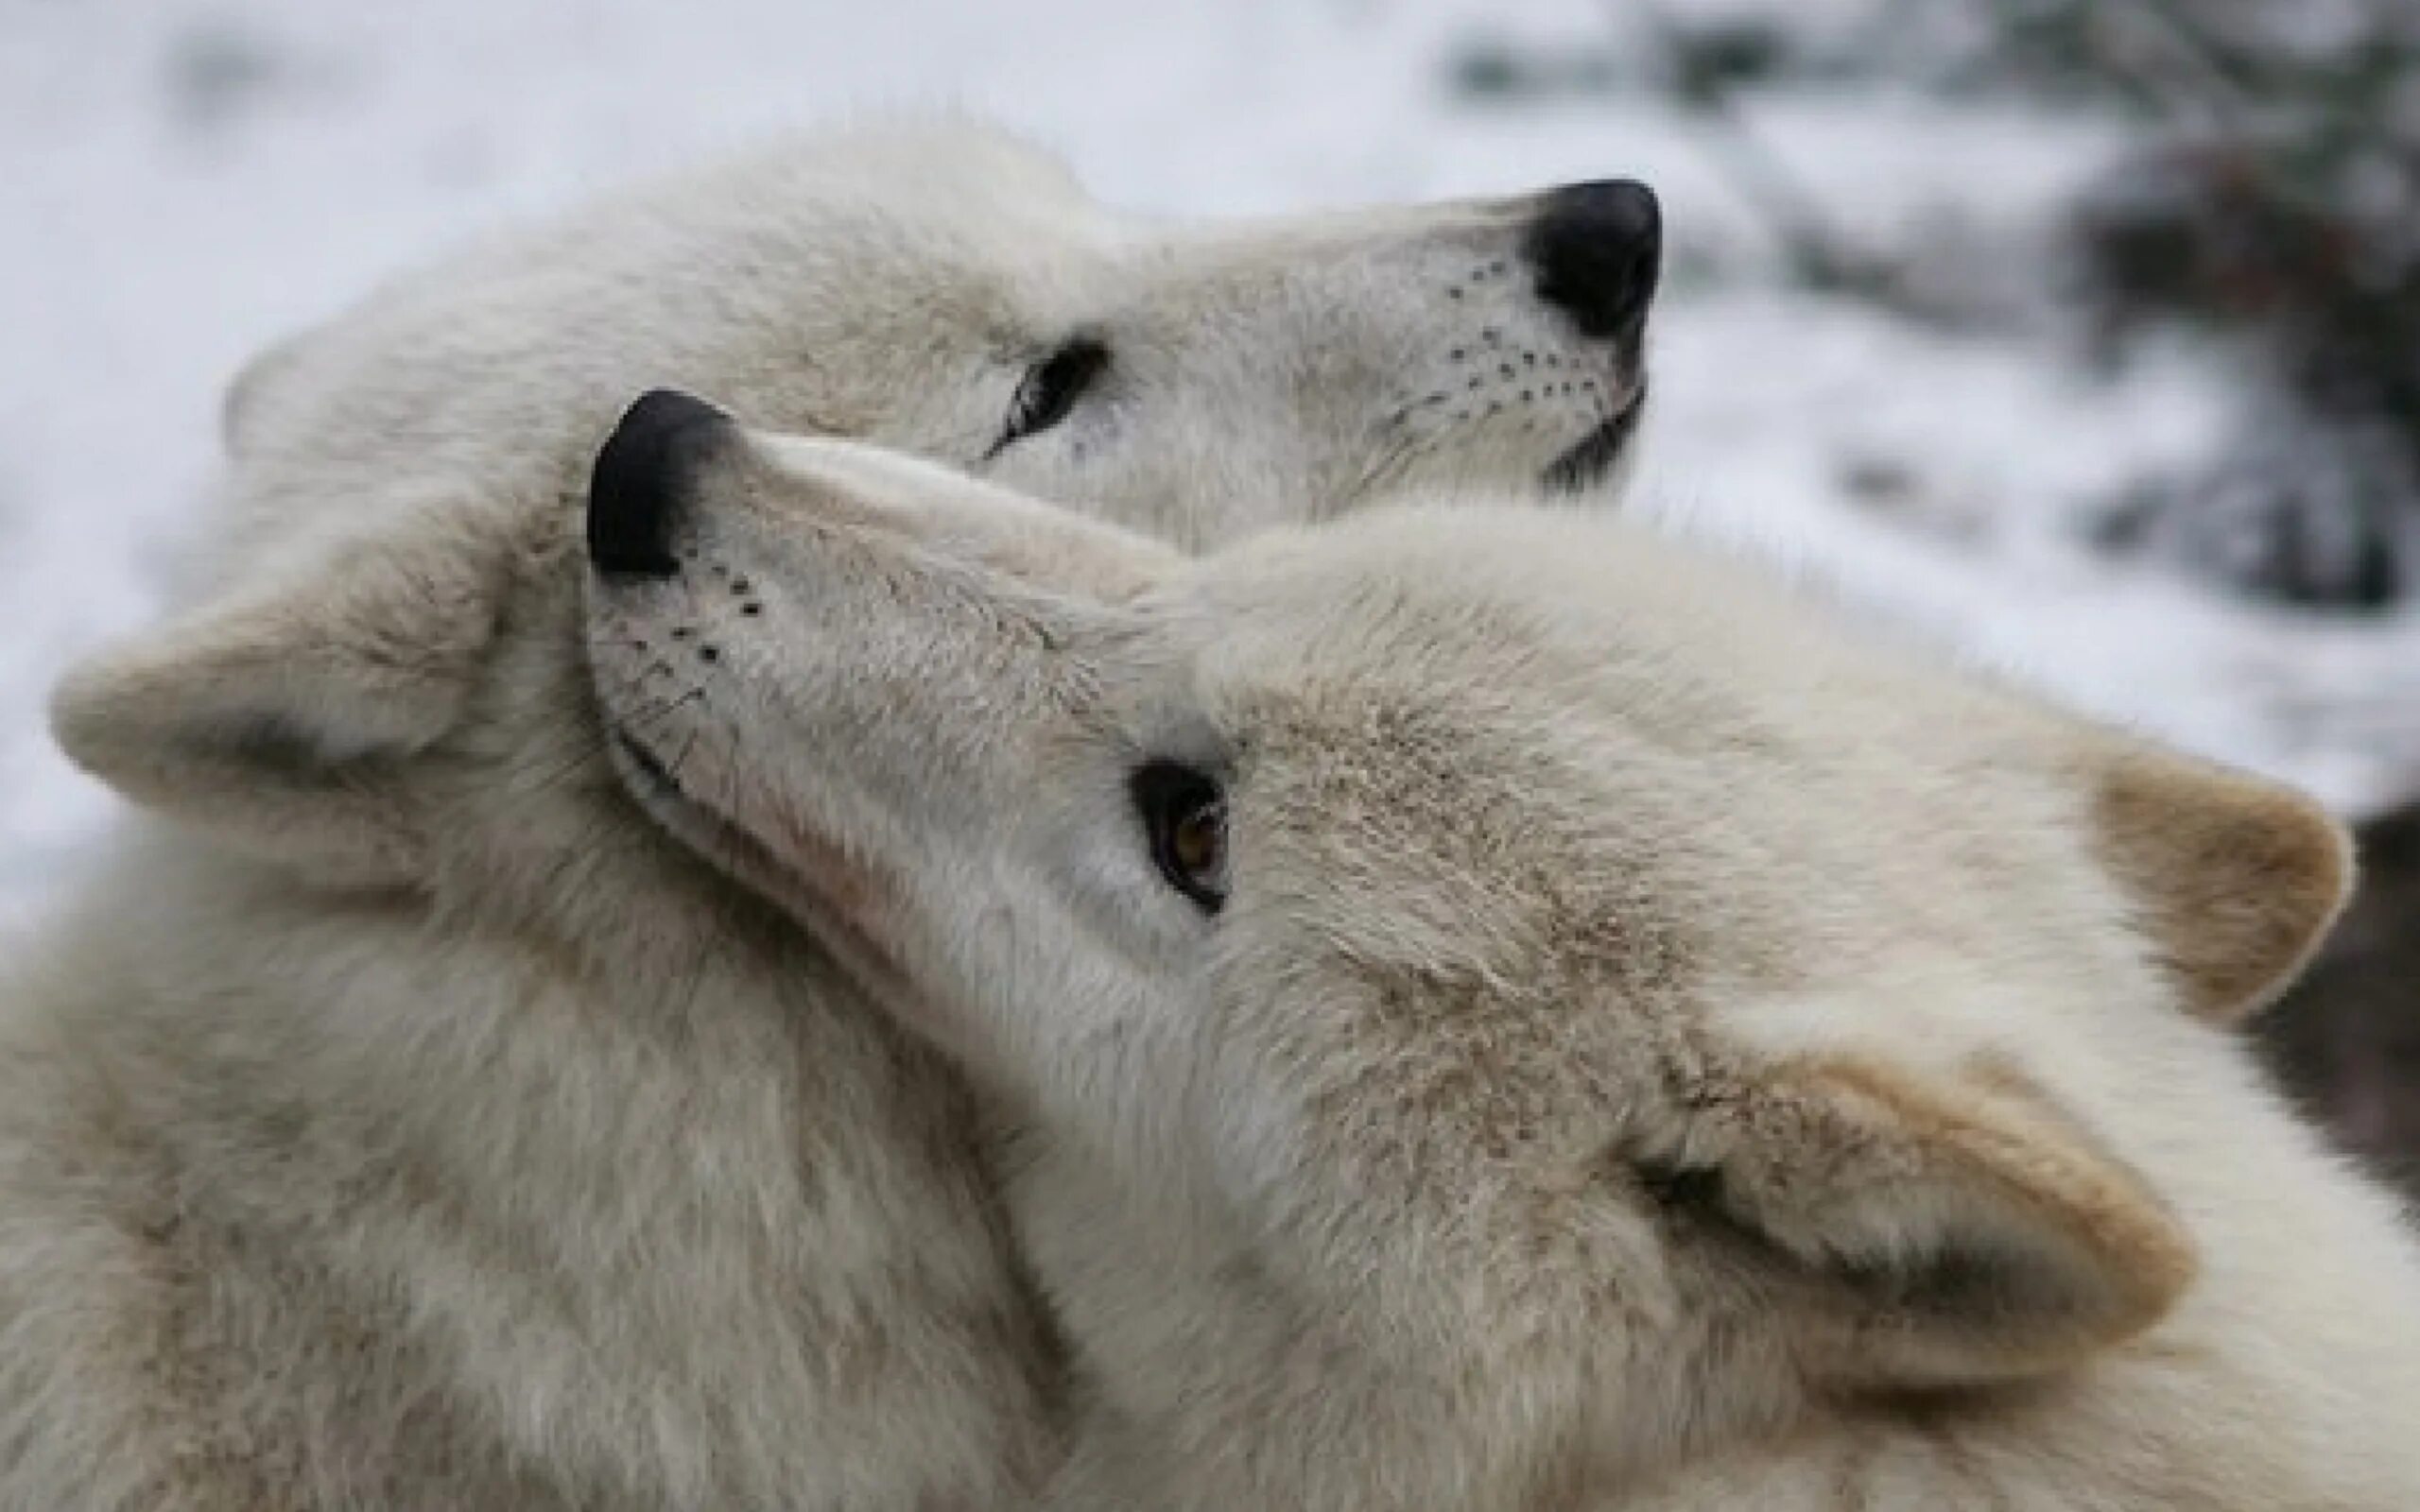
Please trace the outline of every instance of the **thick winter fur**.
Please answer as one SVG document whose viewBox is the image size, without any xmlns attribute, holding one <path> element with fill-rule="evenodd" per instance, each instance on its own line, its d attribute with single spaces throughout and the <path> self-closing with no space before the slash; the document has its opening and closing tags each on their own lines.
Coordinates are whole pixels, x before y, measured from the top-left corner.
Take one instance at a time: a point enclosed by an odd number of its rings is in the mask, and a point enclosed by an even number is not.
<svg viewBox="0 0 2420 1512">
<path fill-rule="evenodd" d="M 580 636 L 579 495 L 611 417 L 648 383 L 685 381 L 763 421 L 878 438 L 1075 498 L 1128 524 L 1206 541 L 1275 517 L 1336 512 L 1423 477 L 1584 485 L 1618 448 L 1640 396 L 1638 325 L 1595 336 L 1543 297 L 1523 251 L 1541 202 L 1511 199 L 1215 229 L 1140 224 L 1094 207 L 1047 159 L 978 131 L 946 127 L 841 134 L 644 192 L 410 277 L 255 367 L 231 405 L 232 500 L 207 582 L 174 621 L 74 672 L 55 706 L 68 752 L 144 807 L 91 891 L 13 977 L 0 1023 L 0 1507 L 11 1512 L 699 1508 L 950 1509 L 997 1506 L 1053 1463 L 1054 1349 L 1017 1269 L 958 1076 L 868 1005 L 818 943 L 661 834 L 609 766 Z M 1063 406 L 1033 399 L 1038 369 L 1080 340 L 1104 356 Z"/>
<path fill-rule="evenodd" d="M 592 658 L 633 783 L 666 825 L 817 931 L 873 999 L 970 1068 L 1030 1125 L 1016 1139 L 1015 1223 L 1071 1336 L 1084 1409 L 1080 1449 L 1046 1504 L 1063 1509 L 1999 1509 L 2003 1512 L 2398 1512 L 2420 1504 L 2420 1259 L 2393 1209 L 2282 1109 L 2221 1023 L 2275 988 L 2333 919 L 2350 881 L 2343 833 L 2305 799 L 2078 721 L 1852 631 L 1747 573 L 1611 521 L 1520 510 L 1384 510 L 1196 558 L 868 448 L 766 438 L 695 420 L 649 493 L 616 493 L 664 541 L 658 571 L 599 574 L 592 589 Z"/>
</svg>

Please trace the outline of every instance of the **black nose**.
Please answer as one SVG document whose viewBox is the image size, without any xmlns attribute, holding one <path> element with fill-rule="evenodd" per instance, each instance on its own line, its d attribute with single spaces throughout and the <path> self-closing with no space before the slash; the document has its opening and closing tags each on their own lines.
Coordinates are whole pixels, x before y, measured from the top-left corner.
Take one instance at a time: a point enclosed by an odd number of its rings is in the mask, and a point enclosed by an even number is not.
<svg viewBox="0 0 2420 1512">
<path fill-rule="evenodd" d="M 628 408 L 596 456 L 591 481 L 587 519 L 587 542 L 592 565 L 606 574 L 660 577 L 671 576 L 678 568 L 670 546 L 687 490 L 698 469 L 719 444 L 733 424 L 727 413 L 693 396 L 676 390 L 659 389 L 647 392 Z"/>
<path fill-rule="evenodd" d="M 1525 241 L 1525 251 L 1534 269 L 1539 298 L 1567 314 L 1586 336 L 1602 339 L 1621 335 L 1636 328 L 1653 296 L 1659 276 L 1661 238 L 1660 208 L 1654 193 L 1637 180 L 1615 180 L 1575 183 L 1548 192 Z"/>
</svg>

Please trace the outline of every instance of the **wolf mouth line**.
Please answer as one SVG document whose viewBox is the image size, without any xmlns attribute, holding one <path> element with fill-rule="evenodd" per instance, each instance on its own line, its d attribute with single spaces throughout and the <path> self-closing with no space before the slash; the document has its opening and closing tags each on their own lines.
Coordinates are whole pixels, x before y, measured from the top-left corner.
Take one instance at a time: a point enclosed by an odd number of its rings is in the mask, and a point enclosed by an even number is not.
<svg viewBox="0 0 2420 1512">
<path fill-rule="evenodd" d="M 1576 494 L 1585 492 L 1603 481 L 1628 450 L 1646 407 L 1648 389 L 1643 374 L 1629 401 L 1553 460 L 1540 476 L 1544 488 L 1551 494 Z"/>
</svg>

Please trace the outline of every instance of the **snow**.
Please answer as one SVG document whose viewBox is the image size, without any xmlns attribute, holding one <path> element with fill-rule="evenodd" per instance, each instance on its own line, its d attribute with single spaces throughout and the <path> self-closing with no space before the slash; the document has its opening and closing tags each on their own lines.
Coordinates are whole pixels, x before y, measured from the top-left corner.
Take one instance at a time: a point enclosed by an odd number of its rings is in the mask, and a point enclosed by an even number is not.
<svg viewBox="0 0 2420 1512">
<path fill-rule="evenodd" d="M 544 211 L 614 180 L 863 106 L 959 103 L 994 113 L 1064 150 L 1104 197 L 1151 209 L 1217 214 L 1488 191 L 1624 172 L 1662 192 L 1683 268 L 1658 319 L 1658 398 L 1640 498 L 1776 543 L 2068 697 L 2207 751 L 2305 782 L 2350 812 L 2420 786 L 2420 615 L 2345 623 L 2251 610 L 2187 582 L 2102 564 L 2075 544 L 2074 502 L 2157 458 L 2196 455 L 2227 419 L 2226 389 L 2205 354 L 2159 352 L 2109 384 L 2083 381 L 2064 354 L 1921 329 L 1777 284 L 1764 231 L 1703 128 L 1650 95 L 1480 112 L 1447 87 L 1452 45 L 1478 32 L 1601 46 L 1612 9 L 1583 0 L 1027 0 L 1017 5 L 770 0 L 427 0 L 385 8 L 301 0 L 0 1 L 0 919 L 29 908 L 102 823 L 111 804 L 51 750 L 41 715 L 46 687 L 71 657 L 153 610 L 164 566 L 199 523 L 214 467 L 217 390 L 250 351 L 338 305 L 380 276 L 498 220 Z M 1746 124 L 1844 230 L 1875 232 L 1955 209 L 1982 235 L 2026 236 L 2028 220 L 2105 158 L 2111 135 L 2093 120 L 1896 94 L 1805 94 L 1756 110 Z M 1847 479 L 1881 464 L 1903 506 L 1854 505 Z"/>
</svg>

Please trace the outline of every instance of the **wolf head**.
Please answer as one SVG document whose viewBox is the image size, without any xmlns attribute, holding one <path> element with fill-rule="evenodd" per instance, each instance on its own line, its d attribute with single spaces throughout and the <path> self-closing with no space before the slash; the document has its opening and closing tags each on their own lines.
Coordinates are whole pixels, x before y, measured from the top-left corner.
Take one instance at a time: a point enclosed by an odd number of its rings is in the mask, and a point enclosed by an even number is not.
<svg viewBox="0 0 2420 1512">
<path fill-rule="evenodd" d="M 228 405 L 232 507 L 216 530 L 216 575 L 190 612 L 77 671 L 56 699 L 56 729 L 70 756 L 123 792 L 249 851 L 339 881 L 423 884 L 441 868 L 476 874 L 437 853 L 489 831 L 488 797 L 541 773 L 598 775 L 574 623 L 579 491 L 596 443 L 631 394 L 651 384 L 686 384 L 762 425 L 878 441 L 1081 505 L 1106 517 L 1193 542 L 1271 522 L 1337 513 L 1403 487 L 1461 480 L 1531 491 L 1587 493 L 1625 459 L 1645 394 L 1642 342 L 1660 242 L 1653 197 L 1634 183 L 1586 183 L 1538 196 L 1209 227 L 1143 221 L 1095 205 L 1048 157 L 990 132 L 946 123 L 837 133 L 638 192 L 412 275 L 254 364 Z M 525 792 L 507 824 L 530 834 L 554 809 Z M 565 837 L 587 819 L 559 813 Z"/>
<path fill-rule="evenodd" d="M 1645 390 L 1643 335 L 1658 275 L 1661 234 L 1656 198 L 1638 183 L 1606 180 L 1504 198 L 1203 225 L 1120 215 L 1087 198 L 1055 160 L 1000 134 L 943 121 L 829 135 L 641 190 L 399 282 L 346 316 L 260 358 L 232 389 L 225 430 L 247 478 L 290 495 L 322 464 L 349 471 L 355 515 L 364 456 L 423 479 L 457 470 L 571 490 L 614 414 L 639 389 L 665 385 L 701 393 L 766 428 L 873 440 L 1090 507 L 1182 541 L 1232 532 L 1244 500 L 1289 518 L 1305 500 L 1334 512 L 1400 486 L 1460 481 L 1579 493 L 1601 484 L 1627 457 Z M 276 515 L 326 508 L 300 496 Z"/>
<path fill-rule="evenodd" d="M 665 825 L 805 922 L 880 1000 L 1025 1110 L 1055 1147 L 1106 1177 L 1101 1207 L 1145 1213 L 1276 1328 L 1246 1383 L 1192 1376 L 1251 1325 L 1207 1318 L 1163 1330 L 1132 1376 L 1191 1403 L 1247 1400 L 1199 1443 L 1243 1443 L 1362 1381 L 1451 1406 L 1444 1429 L 1601 1444 L 1720 1441 L 1828 1394 L 1996 1386 L 2056 1372 L 2150 1326 L 2193 1276 L 2194 1245 L 2102 1115 L 2160 1068 L 2129 1063 L 2122 1023 L 2238 1017 L 2276 991 L 2335 914 L 2348 884 L 2344 835 L 2304 799 L 2082 723 L 1852 633 L 1742 572 L 1606 521 L 1516 509 L 1404 509 L 1251 541 L 1201 558 L 932 466 L 853 444 L 752 435 L 691 399 L 643 401 L 600 458 L 591 509 L 590 660 L 627 779 Z M 1079 1218 L 1037 1242 L 1086 1346 L 1114 1353 L 1133 1328 L 1100 1238 Z"/>
</svg>

